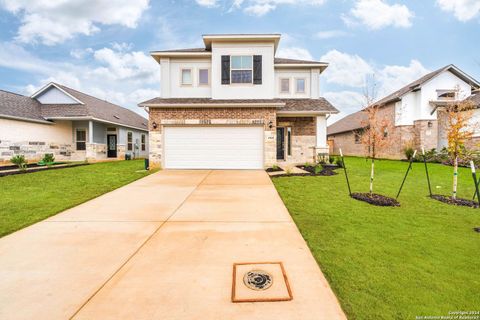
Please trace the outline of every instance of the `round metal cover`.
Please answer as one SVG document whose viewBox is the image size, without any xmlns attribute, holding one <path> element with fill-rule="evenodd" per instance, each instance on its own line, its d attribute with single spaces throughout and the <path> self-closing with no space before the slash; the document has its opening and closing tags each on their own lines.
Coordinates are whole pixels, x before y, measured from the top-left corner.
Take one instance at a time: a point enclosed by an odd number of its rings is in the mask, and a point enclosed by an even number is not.
<svg viewBox="0 0 480 320">
<path fill-rule="evenodd" d="M 249 288 L 253 290 L 266 290 L 272 286 L 273 282 L 273 278 L 271 274 L 265 271 L 261 270 L 252 270 L 245 273 L 243 280 L 245 285 Z"/>
</svg>

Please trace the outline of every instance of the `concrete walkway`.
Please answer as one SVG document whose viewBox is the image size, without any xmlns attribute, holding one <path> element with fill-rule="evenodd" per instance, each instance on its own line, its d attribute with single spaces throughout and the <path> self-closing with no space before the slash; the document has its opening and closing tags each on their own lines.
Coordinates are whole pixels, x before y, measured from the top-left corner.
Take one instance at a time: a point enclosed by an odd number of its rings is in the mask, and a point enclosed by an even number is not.
<svg viewBox="0 0 480 320">
<path fill-rule="evenodd" d="M 335 297 L 266 173 L 262 171 L 161 171 L 10 235 L 0 239 L 0 319 L 172 319 L 176 320 L 209 319 L 276 319 L 345 319 L 344 315 Z M 231 303 L 232 265 L 237 262 L 260 262 L 264 261 L 283 261 L 293 294 L 293 300 L 284 302 Z"/>
</svg>

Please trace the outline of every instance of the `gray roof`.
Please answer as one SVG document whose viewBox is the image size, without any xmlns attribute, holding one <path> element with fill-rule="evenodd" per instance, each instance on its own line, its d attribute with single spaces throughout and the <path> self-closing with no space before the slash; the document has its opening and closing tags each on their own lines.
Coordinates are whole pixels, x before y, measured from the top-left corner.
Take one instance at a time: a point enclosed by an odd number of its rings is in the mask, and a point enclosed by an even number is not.
<svg viewBox="0 0 480 320">
<path fill-rule="evenodd" d="M 441 73 L 445 71 L 449 71 L 472 86 L 472 88 L 476 89 L 480 87 L 480 83 L 478 81 L 464 73 L 459 68 L 452 64 L 451 64 L 434 71 L 433 71 L 399 89 L 374 103 L 377 105 L 383 105 L 400 99 L 404 95 L 409 92 L 417 90 L 425 83 Z"/>
<path fill-rule="evenodd" d="M 480 108 L 480 92 L 476 91 L 478 92 L 475 92 L 465 100 L 472 101 L 474 105 L 478 108 Z"/>
<path fill-rule="evenodd" d="M 147 119 L 130 110 L 67 87 L 59 84 L 54 84 L 84 104 L 53 104 L 43 105 L 35 99 L 17 94 L 0 91 L 0 115 L 4 115 L 29 120 L 37 120 L 44 121 L 57 118 L 69 118 L 88 117 L 119 124 L 144 130 L 148 130 Z M 45 89 L 49 88 L 48 85 Z"/>
<path fill-rule="evenodd" d="M 339 120 L 334 123 L 327 128 L 327 135 L 339 134 L 340 133 L 347 132 L 363 128 L 366 126 L 364 124 L 368 117 L 367 113 L 362 110 L 357 112 L 350 114 Z"/>
<path fill-rule="evenodd" d="M 338 113 L 338 110 L 324 98 L 312 99 L 222 99 L 200 98 L 165 98 L 157 97 L 140 103 L 139 106 L 164 105 L 177 105 L 181 107 L 186 104 L 190 105 L 194 104 L 203 105 L 208 104 L 212 105 L 233 104 L 263 104 L 261 103 L 270 104 L 284 104 L 283 106 L 279 106 L 277 110 L 280 111 L 304 111 L 302 112 L 311 111 L 316 111 L 332 113 Z"/>
<path fill-rule="evenodd" d="M 0 116 L 2 116 L 27 119 L 35 121 L 47 121 L 41 116 L 40 104 L 38 101 L 29 97 L 6 91 L 0 90 Z"/>
</svg>

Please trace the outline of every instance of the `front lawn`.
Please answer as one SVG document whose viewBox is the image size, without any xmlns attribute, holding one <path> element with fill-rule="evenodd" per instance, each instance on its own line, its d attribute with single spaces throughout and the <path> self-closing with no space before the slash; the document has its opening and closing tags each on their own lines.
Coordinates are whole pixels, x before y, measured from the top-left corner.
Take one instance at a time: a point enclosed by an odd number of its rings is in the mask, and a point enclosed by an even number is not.
<svg viewBox="0 0 480 320">
<path fill-rule="evenodd" d="M 132 161 L 125 161 L 98 163 L 85 166 L 32 173 L 0 177 L 0 237 L 8 234 L 51 216 L 64 210 L 72 207 L 143 177 L 150 173 L 142 170 L 145 163 L 141 159 Z"/>
<path fill-rule="evenodd" d="M 394 208 L 377 207 L 349 198 L 343 171 L 338 170 L 339 175 L 327 177 L 300 177 L 274 178 L 273 182 L 332 287 L 349 319 L 413 319 L 417 316 L 446 316 L 450 311 L 469 310 L 480 310 L 480 234 L 473 231 L 473 227 L 480 227 L 480 209 L 451 206 L 429 198 L 423 163 L 415 163 L 399 199 L 402 207 Z M 376 162 L 375 192 L 395 197 L 408 164 L 404 162 L 383 160 Z M 347 158 L 346 162 L 354 192 L 368 192 L 370 163 L 361 158 Z M 433 192 L 449 195 L 452 181 L 452 168 L 436 164 L 429 164 Z M 475 190 L 469 169 L 461 168 L 459 174 L 459 196 L 470 200 Z"/>
</svg>

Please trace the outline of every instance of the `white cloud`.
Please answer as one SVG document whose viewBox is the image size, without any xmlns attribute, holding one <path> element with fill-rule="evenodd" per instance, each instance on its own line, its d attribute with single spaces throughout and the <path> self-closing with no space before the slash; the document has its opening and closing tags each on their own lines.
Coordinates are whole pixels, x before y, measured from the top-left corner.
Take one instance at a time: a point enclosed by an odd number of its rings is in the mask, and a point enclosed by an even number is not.
<svg viewBox="0 0 480 320">
<path fill-rule="evenodd" d="M 348 35 L 348 33 L 344 31 L 340 30 L 326 30 L 324 31 L 320 31 L 315 34 L 315 37 L 319 39 L 327 39 L 341 37 Z"/>
<path fill-rule="evenodd" d="M 363 59 L 357 55 L 352 55 L 335 50 L 331 50 L 321 57 L 319 61 L 324 61 L 329 63 L 329 66 L 323 74 L 322 74 L 327 82 L 352 87 L 363 87 L 365 83 L 365 79 L 367 75 L 375 73 L 373 68 Z"/>
<path fill-rule="evenodd" d="M 344 22 L 348 25 L 355 25 L 359 23 L 364 25 L 373 30 L 381 29 L 389 26 L 405 28 L 411 27 L 414 14 L 406 5 L 396 4 L 389 5 L 385 0 L 357 0 L 354 7 L 350 10 L 349 14 L 343 16 Z"/>
<path fill-rule="evenodd" d="M 411 60 L 409 66 L 388 65 L 381 69 L 376 71 L 376 80 L 381 84 L 379 94 L 384 95 L 389 94 L 395 91 L 409 83 L 419 78 L 429 72 L 418 60 Z M 381 96 L 377 97 L 381 99 Z"/>
<path fill-rule="evenodd" d="M 139 0 L 135 1 L 125 0 L 85 0 L 63 1 L 39 0 L 0 0 L 0 6 L 6 10 L 20 17 L 21 23 L 17 33 L 16 39 L 21 42 L 25 43 L 38 42 L 48 45 L 52 45 L 63 42 L 74 37 L 76 34 L 90 35 L 100 30 L 99 25 L 121 25 L 130 28 L 135 28 L 142 14 L 149 7 L 149 0 Z"/>
<path fill-rule="evenodd" d="M 230 10 L 243 8 L 243 11 L 248 14 L 256 16 L 262 16 L 274 10 L 279 6 L 283 5 L 308 6 L 319 6 L 325 3 L 326 0 L 234 0 L 233 4 Z M 207 0 L 199 0 L 202 1 L 209 1 Z"/>
<path fill-rule="evenodd" d="M 195 0 L 197 4 L 201 5 L 199 6 L 209 7 L 213 7 L 217 6 L 217 0 Z"/>
<path fill-rule="evenodd" d="M 365 98 L 360 92 L 344 90 L 345 91 L 326 92 L 323 96 L 337 108 L 341 113 L 333 115 L 327 120 L 329 125 L 349 114 L 360 110 L 364 103 Z"/>
<path fill-rule="evenodd" d="M 72 49 L 70 52 L 70 56 L 71 56 L 76 59 L 82 59 L 88 55 L 94 52 L 92 48 L 87 48 L 85 49 Z"/>
<path fill-rule="evenodd" d="M 283 58 L 287 58 L 305 60 L 314 60 L 312 56 L 308 50 L 303 48 L 297 47 L 289 47 L 283 48 L 283 47 L 278 50 L 278 51 L 276 55 L 279 57 Z"/>
<path fill-rule="evenodd" d="M 464 22 L 472 19 L 480 14 L 480 1 L 476 0 L 437 0 L 437 5 L 444 11 L 449 12 L 453 12 L 454 16 L 459 20 Z"/>
<path fill-rule="evenodd" d="M 28 52 L 19 45 L 8 43 L 0 43 L 0 66 L 7 68 L 29 72 L 33 81 L 23 89 L 23 93 L 31 94 L 50 81 L 57 82 L 97 97 L 129 108 L 134 111 L 145 115 L 141 109 L 137 107 L 137 103 L 159 95 L 160 79 L 159 66 L 152 58 L 139 51 L 125 51 L 125 46 L 113 44 L 110 46 L 82 54 L 88 54 L 91 59 L 81 60 L 76 60 L 74 64 L 66 62 L 41 59 Z"/>
</svg>

